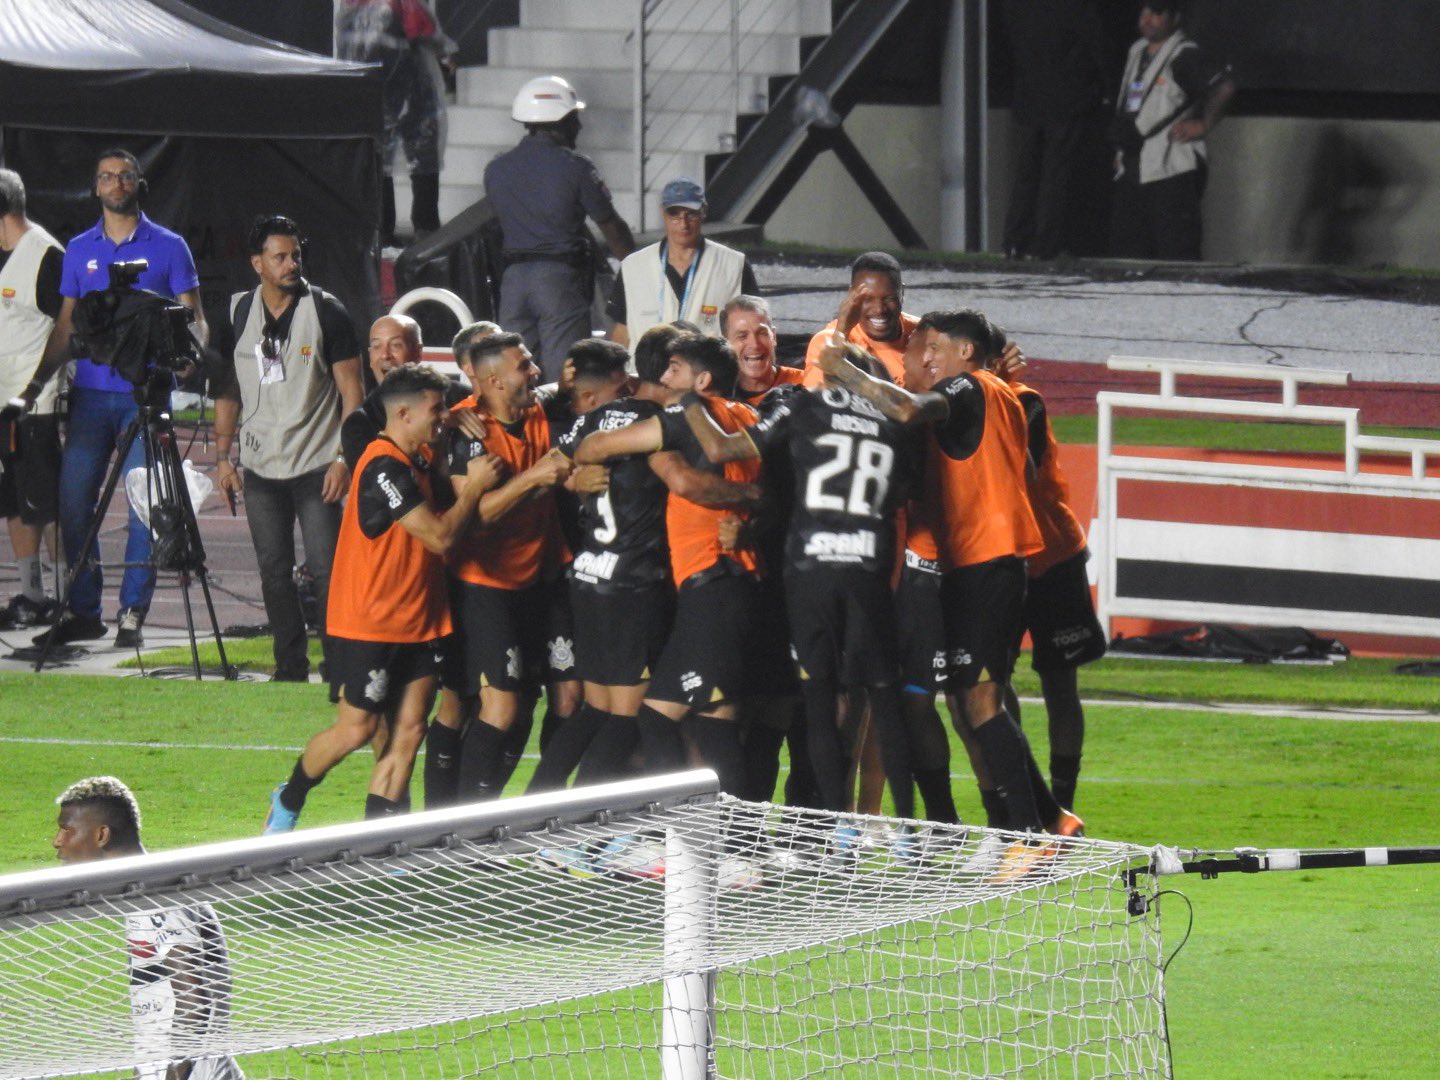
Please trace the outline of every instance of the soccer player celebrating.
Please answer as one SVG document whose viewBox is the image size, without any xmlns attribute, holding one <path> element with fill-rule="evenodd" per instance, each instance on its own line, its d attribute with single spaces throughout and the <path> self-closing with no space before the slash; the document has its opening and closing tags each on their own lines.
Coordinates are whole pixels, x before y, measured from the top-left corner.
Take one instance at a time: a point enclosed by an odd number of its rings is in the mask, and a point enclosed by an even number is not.
<svg viewBox="0 0 1440 1080">
<path fill-rule="evenodd" d="M 850 287 L 836 319 L 813 336 L 806 349 L 804 381 L 807 386 L 820 386 L 824 375 L 818 364 L 820 354 L 830 343 L 832 333 L 838 330 L 847 340 L 857 345 L 867 354 L 879 360 L 891 381 L 904 386 L 904 353 L 917 324 L 917 318 L 902 311 L 904 291 L 900 264 L 885 252 L 871 251 L 858 256 L 851 268 Z"/>
<path fill-rule="evenodd" d="M 786 549 L 785 592 L 806 709 L 809 756 L 827 810 L 842 811 L 849 803 L 847 754 L 840 744 L 838 705 L 841 689 L 863 688 L 880 735 L 882 754 L 900 817 L 913 817 L 913 797 L 898 694 L 894 615 L 889 579 L 894 560 L 895 512 L 903 493 L 899 470 L 902 448 L 910 436 L 906 426 L 881 414 L 869 401 L 839 386 L 785 395 L 753 426 L 727 436 L 696 403 L 687 403 L 686 418 L 711 460 L 726 461 L 758 457 L 775 448 L 785 448 L 797 496 L 791 510 Z M 848 345 L 837 331 L 828 348 L 839 356 Z M 853 828 L 839 841 L 853 851 L 858 837 Z"/>
<path fill-rule="evenodd" d="M 1051 787 L 1057 803 L 1073 810 L 1084 739 L 1084 715 L 1078 689 L 1077 668 L 1106 654 L 1106 642 L 1095 611 L 1085 566 L 1089 556 L 1084 528 L 1070 506 L 1069 485 L 1059 463 L 1058 447 L 1042 395 L 1019 380 L 1019 365 L 993 364 L 1003 373 L 1025 411 L 1033 469 L 1027 472 L 1027 492 L 1045 547 L 1027 560 L 1028 579 L 1023 624 L 1032 637 L 1032 665 L 1039 678 L 1048 718 Z"/>
<path fill-rule="evenodd" d="M 744 780 L 736 703 L 745 693 L 744 644 L 749 631 L 759 563 L 754 551 L 743 546 L 725 550 L 718 535 L 722 519 L 737 513 L 743 518 L 760 499 L 758 460 L 711 466 L 687 422 L 682 408 L 676 403 L 658 415 L 615 430 L 592 433 L 576 448 L 576 462 L 597 463 L 632 454 L 677 449 L 688 463 L 706 468 L 735 483 L 730 510 L 671 494 L 667 507 L 667 529 L 677 600 L 674 628 L 657 664 L 637 720 L 646 770 L 657 773 L 682 767 L 685 761 L 679 721 L 694 715 L 696 740 L 701 758 L 718 773 L 723 790 L 737 791 Z M 676 397 L 694 390 L 720 428 L 730 433 L 754 423 L 757 415 L 748 406 L 724 399 L 734 389 L 738 368 L 733 351 L 722 340 L 687 334 L 675 339 L 661 384 Z"/>
<path fill-rule="evenodd" d="M 382 721 L 388 724 L 389 738 L 373 769 L 366 804 L 366 818 L 396 812 L 403 801 L 435 692 L 438 653 L 452 629 L 445 582 L 444 558 L 470 525 L 482 495 L 497 483 L 503 465 L 492 455 L 478 455 L 468 462 L 464 482 L 455 485 L 453 505 L 441 512 L 437 500 L 443 480 L 433 475 L 431 443 L 438 437 L 444 417 L 445 377 L 422 365 L 404 365 L 388 373 L 378 392 L 386 410 L 386 425 L 359 458 L 347 499 L 335 559 L 328 615 L 335 646 L 336 678 L 342 688 L 335 724 L 310 738 L 288 781 L 273 792 L 266 834 L 293 830 L 308 794 L 338 762 L 372 739 Z"/>
<path fill-rule="evenodd" d="M 569 583 L 577 670 L 582 681 L 584 703 L 545 746 L 528 790 L 537 791 L 561 787 L 603 728 L 616 722 L 631 731 L 653 666 L 669 630 L 675 595 L 670 581 L 665 526 L 666 489 L 660 456 L 635 455 L 577 469 L 576 476 L 592 471 L 604 477 L 603 485 L 581 484 Z M 677 333 L 667 326 L 648 330 L 637 345 L 636 356 L 643 380 L 635 397 L 627 397 L 629 352 L 619 343 L 594 340 L 578 341 L 569 354 L 575 370 L 572 398 L 577 419 L 557 441 L 558 449 L 572 459 L 576 448 L 591 432 L 617 430 L 660 413 L 658 375 L 653 369 L 656 339 L 671 340 Z M 623 738 L 610 756 L 590 757 L 582 779 L 592 781 L 618 776 L 634 738 Z"/>
<path fill-rule="evenodd" d="M 230 1014 L 231 976 L 228 950 L 216 913 L 207 902 L 128 914 L 125 919 L 125 933 L 129 954 L 131 1004 L 135 1019 L 137 1051 L 156 1060 L 135 1070 L 135 1080 L 245 1080 L 239 1065 L 229 1056 L 211 1056 L 169 1061 L 176 1039 L 193 1042 L 226 1029 Z M 128 786 L 114 776 L 96 776 L 73 783 L 54 800 L 60 808 L 53 843 L 58 858 L 67 865 L 144 854 L 139 804 Z"/>
<path fill-rule="evenodd" d="M 1081 823 L 1058 806 L 1035 765 L 1023 733 L 1005 708 L 1004 696 L 1014 664 L 1026 584 L 1025 558 L 1044 546 L 1025 492 L 1027 432 L 1021 404 L 1001 379 L 981 367 L 996 336 L 987 318 L 977 311 L 930 312 L 920 320 L 915 333 L 925 335 L 919 367 L 923 393 L 914 394 L 868 376 L 840 357 L 821 356 L 826 374 L 869 399 L 887 415 L 909 423 L 931 423 L 924 506 L 938 544 L 942 570 L 942 603 L 951 678 L 965 723 L 1004 802 L 1008 828 L 1073 833 Z M 1019 848 L 1005 871 L 1021 872 L 1047 849 L 1040 845 Z"/>
<path fill-rule="evenodd" d="M 739 371 L 735 398 L 755 407 L 775 387 L 802 383 L 804 373 L 801 369 L 780 365 L 776 352 L 776 334 L 769 303 L 761 297 L 743 294 L 729 301 L 720 312 L 721 334 L 736 354 Z"/>
<path fill-rule="evenodd" d="M 483 436 L 477 439 L 459 427 L 452 431 L 449 454 L 451 476 L 462 476 L 474 458 L 496 455 L 511 478 L 482 497 L 477 508 L 479 523 L 452 553 L 450 569 L 455 582 L 454 604 L 464 649 L 465 680 L 460 692 L 472 717 L 460 747 L 458 795 L 462 800 L 498 797 L 508 775 L 505 759 L 506 738 L 527 704 L 536 701 L 544 672 L 547 604 L 541 577 L 548 556 L 563 548 L 553 491 L 571 472 L 571 462 L 551 446 L 551 420 L 545 404 L 535 398 L 539 372 L 519 334 L 500 333 L 481 338 L 470 347 L 463 369 L 475 393 L 455 407 L 455 412 L 468 411 L 483 425 Z"/>
</svg>

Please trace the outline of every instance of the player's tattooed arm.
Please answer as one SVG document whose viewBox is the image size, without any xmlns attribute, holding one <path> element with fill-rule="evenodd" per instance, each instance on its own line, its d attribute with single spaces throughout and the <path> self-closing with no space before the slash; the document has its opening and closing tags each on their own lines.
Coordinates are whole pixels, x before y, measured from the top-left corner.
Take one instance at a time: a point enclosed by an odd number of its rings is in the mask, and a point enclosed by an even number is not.
<svg viewBox="0 0 1440 1080">
<path fill-rule="evenodd" d="M 943 396 L 932 393 L 913 394 L 889 382 L 870 375 L 853 361 L 863 357 L 863 351 L 835 336 L 820 354 L 818 365 L 824 374 L 827 385 L 841 387 L 869 402 L 888 418 L 907 425 L 943 421 L 949 414 L 949 404 Z"/>
<path fill-rule="evenodd" d="M 686 394 L 682 401 L 686 421 L 709 460 L 717 464 L 760 457 L 760 452 L 754 441 L 744 429 L 733 433 L 728 433 L 719 427 L 699 397 L 692 392 Z"/>
<path fill-rule="evenodd" d="M 678 452 L 665 451 L 650 455 L 649 461 L 652 469 L 675 495 L 702 506 L 713 509 L 752 510 L 762 502 L 763 492 L 759 484 L 734 481 L 689 465 Z"/>
<path fill-rule="evenodd" d="M 650 417 L 614 430 L 594 432 L 586 437 L 576 448 L 574 459 L 576 464 L 601 464 L 613 458 L 633 454 L 650 454 L 661 449 L 663 444 L 663 434 L 661 424 L 657 417 Z"/>
</svg>

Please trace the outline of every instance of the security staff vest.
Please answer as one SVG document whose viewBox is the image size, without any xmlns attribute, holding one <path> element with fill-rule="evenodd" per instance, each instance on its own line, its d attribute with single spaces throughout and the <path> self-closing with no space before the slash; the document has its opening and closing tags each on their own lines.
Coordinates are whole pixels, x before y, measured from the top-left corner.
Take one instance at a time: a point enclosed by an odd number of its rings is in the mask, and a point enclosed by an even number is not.
<svg viewBox="0 0 1440 1080">
<path fill-rule="evenodd" d="M 742 293 L 742 279 L 745 257 L 742 253 L 707 239 L 697 255 L 699 261 L 689 285 L 684 311 L 667 279 L 661 257 L 661 243 L 653 244 L 626 257 L 621 270 L 625 289 L 626 325 L 632 350 L 643 334 L 654 326 L 683 318 L 697 324 L 706 335 L 719 336 L 719 314 L 725 303 Z"/>
<path fill-rule="evenodd" d="M 269 480 L 291 479 L 328 466 L 339 457 L 342 401 L 326 358 L 323 336 L 315 301 L 315 287 L 293 300 L 296 306 L 287 340 L 280 344 L 279 379 L 274 370 L 266 377 L 260 354 L 266 311 L 257 287 L 252 293 L 245 325 L 236 329 L 234 365 L 241 398 L 239 438 L 243 467 Z M 244 294 L 233 295 L 230 309 L 232 320 Z"/>
<path fill-rule="evenodd" d="M 61 251 L 61 246 L 44 228 L 31 224 L 14 248 L 0 273 L 0 402 L 19 395 L 29 382 L 40 360 L 54 323 L 38 306 L 36 280 L 43 256 L 51 247 Z M 51 377 L 37 398 L 34 411 L 42 415 L 55 412 L 59 379 Z"/>
<path fill-rule="evenodd" d="M 1137 130 L 1142 133 L 1149 132 L 1177 112 L 1186 101 L 1186 95 L 1173 78 L 1173 62 L 1181 52 L 1198 48 L 1181 30 L 1176 30 L 1150 60 L 1140 81 L 1138 92 L 1144 96 L 1138 114 L 1132 114 Z M 1207 158 L 1204 140 L 1179 143 L 1170 142 L 1166 125 L 1143 142 L 1139 157 L 1139 183 L 1148 183 L 1178 175 L 1195 169 Z M 1147 42 L 1142 38 L 1132 46 L 1128 54 L 1120 89 L 1121 106 L 1133 83 Z"/>
</svg>

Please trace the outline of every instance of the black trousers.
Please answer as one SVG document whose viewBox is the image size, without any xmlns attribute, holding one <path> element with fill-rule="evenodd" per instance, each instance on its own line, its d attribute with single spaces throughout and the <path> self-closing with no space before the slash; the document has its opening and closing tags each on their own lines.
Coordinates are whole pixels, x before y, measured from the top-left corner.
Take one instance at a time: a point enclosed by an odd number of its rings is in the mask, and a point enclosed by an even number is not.
<svg viewBox="0 0 1440 1080">
<path fill-rule="evenodd" d="M 1138 183 L 1138 164 L 1127 157 L 1123 175 L 1116 182 L 1112 204 L 1111 253 L 1114 257 L 1194 261 L 1201 260 L 1202 233 L 1201 203 L 1206 181 L 1206 166 L 1171 177 L 1145 184 Z"/>
<path fill-rule="evenodd" d="M 1069 248 L 1067 233 L 1071 217 L 1071 196 L 1077 160 L 1087 123 L 1086 115 L 1081 113 L 1052 123 L 1014 126 L 1017 142 L 1014 179 L 1004 229 L 1004 250 L 1051 259 Z"/>
</svg>

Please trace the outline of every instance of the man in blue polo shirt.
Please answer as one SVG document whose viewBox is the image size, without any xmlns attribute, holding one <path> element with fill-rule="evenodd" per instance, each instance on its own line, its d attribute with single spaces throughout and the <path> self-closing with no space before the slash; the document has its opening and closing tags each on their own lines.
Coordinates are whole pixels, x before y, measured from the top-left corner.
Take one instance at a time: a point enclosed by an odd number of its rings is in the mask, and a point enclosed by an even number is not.
<svg viewBox="0 0 1440 1080">
<path fill-rule="evenodd" d="M 61 284 L 62 306 L 31 386 L 41 385 L 69 359 L 73 316 L 78 298 L 108 287 L 110 264 L 144 259 L 149 265 L 135 285 L 175 299 L 196 313 L 192 331 L 203 346 L 208 336 L 198 291 L 199 280 L 191 253 L 181 236 L 154 223 L 139 210 L 144 183 L 136 157 L 124 149 L 110 149 L 99 154 L 93 185 L 103 213 L 96 225 L 74 237 L 65 251 Z M 101 617 L 102 578 L 96 549 L 84 554 L 78 550 L 97 504 L 100 487 L 115 447 L 138 409 L 132 385 L 109 367 L 79 358 L 71 391 L 68 434 L 61 465 L 59 517 L 66 558 L 76 570 L 68 609 L 54 633 L 54 645 L 103 637 L 107 629 Z M 149 563 L 150 532 L 131 509 L 130 513 L 115 646 L 128 649 L 141 643 L 141 629 L 153 594 L 155 575 Z M 125 463 L 126 472 L 144 464 L 143 442 L 134 440 Z M 43 646 L 51 630 L 35 640 Z M 29 387 L 21 397 L 32 404 Z"/>
</svg>

